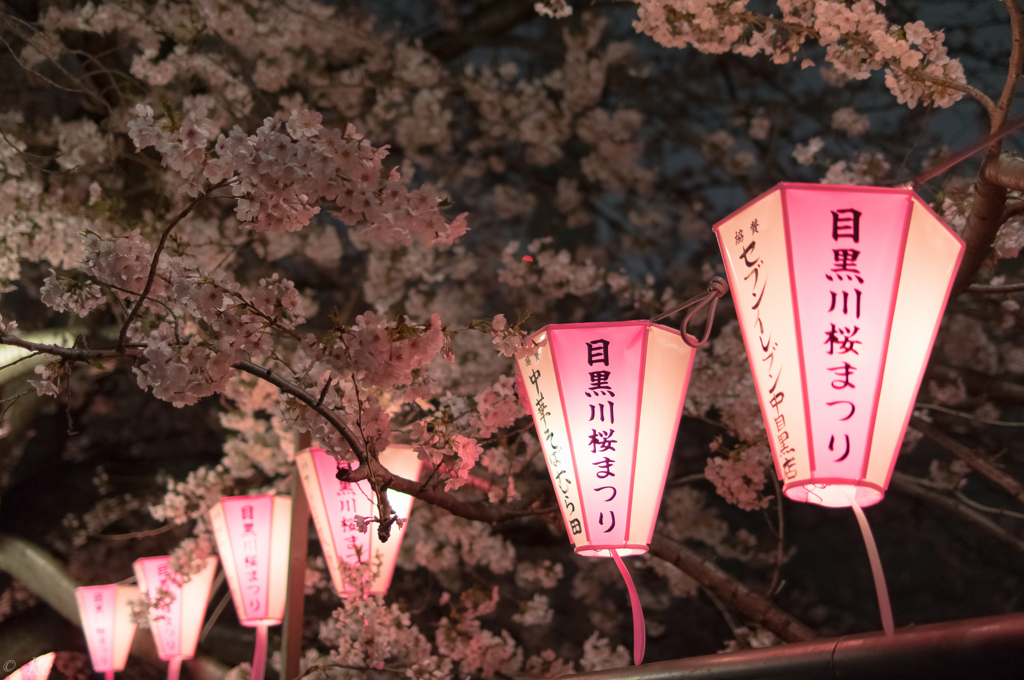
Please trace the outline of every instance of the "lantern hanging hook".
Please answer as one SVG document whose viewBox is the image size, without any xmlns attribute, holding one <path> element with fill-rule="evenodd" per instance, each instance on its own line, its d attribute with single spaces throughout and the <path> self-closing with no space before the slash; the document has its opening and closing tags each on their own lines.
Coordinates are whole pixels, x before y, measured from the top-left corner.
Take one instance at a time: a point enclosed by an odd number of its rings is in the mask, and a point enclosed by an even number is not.
<svg viewBox="0 0 1024 680">
<path fill-rule="evenodd" d="M 728 283 L 721 277 L 715 276 L 708 282 L 707 291 L 686 301 L 680 305 L 666 312 L 652 317 L 651 321 L 656 322 L 689 307 L 693 307 L 684 318 L 680 328 L 680 335 L 686 344 L 695 349 L 704 346 L 708 341 L 713 323 L 718 300 L 726 295 L 729 291 Z M 694 336 L 690 336 L 686 330 L 691 319 L 699 310 L 709 305 L 708 314 L 704 332 L 700 340 L 696 340 Z"/>
</svg>

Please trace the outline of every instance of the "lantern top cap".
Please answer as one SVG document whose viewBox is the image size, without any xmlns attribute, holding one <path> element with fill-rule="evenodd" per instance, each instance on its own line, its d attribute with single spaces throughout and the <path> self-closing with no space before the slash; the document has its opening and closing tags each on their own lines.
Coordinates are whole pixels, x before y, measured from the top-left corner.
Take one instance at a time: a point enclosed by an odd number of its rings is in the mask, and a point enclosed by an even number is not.
<svg viewBox="0 0 1024 680">
<path fill-rule="evenodd" d="M 758 202 L 777 192 L 792 189 L 803 191 L 816 191 L 862 193 L 872 193 L 905 195 L 925 210 L 953 237 L 962 242 L 958 234 L 949 227 L 945 220 L 936 214 L 911 186 L 903 185 L 892 187 L 886 187 L 867 185 L 843 185 L 816 183 L 781 182 L 771 188 L 732 212 L 720 220 L 713 226 L 712 230 L 717 233 L 720 227 L 729 222 L 738 214 Z"/>
<path fill-rule="evenodd" d="M 636 326 L 655 327 L 670 333 L 677 334 L 679 330 L 653 322 L 647 319 L 630 320 L 599 322 L 586 322 L 562 324 L 548 324 L 530 334 L 527 338 L 528 341 L 532 341 L 551 330 L 565 330 L 587 328 L 593 328 L 598 326 L 607 327 Z"/>
</svg>

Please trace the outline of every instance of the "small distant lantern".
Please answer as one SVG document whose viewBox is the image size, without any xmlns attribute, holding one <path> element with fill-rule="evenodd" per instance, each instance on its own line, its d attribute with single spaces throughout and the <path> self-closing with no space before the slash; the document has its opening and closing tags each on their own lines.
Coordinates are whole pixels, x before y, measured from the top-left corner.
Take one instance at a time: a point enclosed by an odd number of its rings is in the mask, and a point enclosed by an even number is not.
<svg viewBox="0 0 1024 680">
<path fill-rule="evenodd" d="M 965 244 L 911 189 L 782 183 L 715 226 L 776 467 L 786 497 L 830 507 L 870 506 L 884 497 Z"/>
<path fill-rule="evenodd" d="M 159 657 L 169 662 L 168 680 L 178 680 L 182 660 L 191 659 L 195 654 L 199 636 L 205 616 L 213 580 L 217 567 L 217 557 L 209 557 L 204 568 L 198 573 L 191 575 L 186 583 L 181 583 L 181 576 L 172 572 L 169 555 L 137 559 L 133 565 L 139 586 L 152 603 L 163 594 L 171 598 L 163 607 L 149 609 L 148 617 Z"/>
<path fill-rule="evenodd" d="M 276 495 L 253 495 L 233 497 L 224 497 L 210 509 L 209 516 L 213 532 L 240 623 L 244 626 L 256 628 L 256 645 L 250 680 L 262 680 L 265 670 L 268 627 L 280 624 L 283 618 L 287 591 L 291 520 L 291 497 Z"/>
<path fill-rule="evenodd" d="M 620 557 L 647 553 L 655 525 L 696 350 L 684 342 L 680 332 L 648 321 L 550 325 L 531 335 L 516 360 L 526 390 L 537 431 L 568 534 L 578 554 L 614 558 L 630 590 L 634 616 L 634 661 L 641 663 L 644 645 L 643 620 L 635 590 Z"/>
<path fill-rule="evenodd" d="M 368 480 L 352 483 L 338 481 L 337 476 L 338 469 L 353 469 L 359 466 L 339 461 L 321 449 L 313 447 L 296 455 L 296 462 L 335 590 L 340 596 L 385 595 L 391 582 L 406 526 L 393 525 L 390 539 L 382 544 L 373 525 L 361 533 L 357 527 L 356 516 L 373 517 L 376 510 L 376 498 Z M 415 481 L 419 481 L 422 465 L 413 447 L 404 445 L 391 445 L 379 455 L 381 464 L 396 475 Z M 388 500 L 394 513 L 406 522 L 410 515 L 413 502 L 412 496 L 388 489 Z M 367 562 L 375 573 L 372 581 L 364 584 L 355 581 L 351 568 Z"/>
<path fill-rule="evenodd" d="M 112 680 L 115 672 L 124 670 L 137 626 L 133 617 L 132 602 L 140 599 L 140 591 L 136 586 L 110 585 L 80 587 L 75 590 L 81 620 L 94 671 L 105 674 L 106 680 Z"/>
<path fill-rule="evenodd" d="M 55 657 L 55 653 L 51 652 L 33 659 L 8 676 L 6 680 L 47 680 L 53 665 Z"/>
</svg>

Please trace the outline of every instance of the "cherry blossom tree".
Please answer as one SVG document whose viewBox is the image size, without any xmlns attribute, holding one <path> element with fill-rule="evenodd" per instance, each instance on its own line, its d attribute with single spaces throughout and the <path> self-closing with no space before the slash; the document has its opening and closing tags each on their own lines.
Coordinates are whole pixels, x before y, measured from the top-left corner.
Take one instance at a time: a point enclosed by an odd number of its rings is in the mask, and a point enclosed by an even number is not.
<svg viewBox="0 0 1024 680">
<path fill-rule="evenodd" d="M 33 622 L 71 586 L 127 579 L 132 558 L 171 551 L 186 578 L 214 550 L 206 513 L 221 496 L 293 489 L 300 438 L 351 464 L 348 481 L 369 480 L 380 502 L 362 527 L 387 541 L 397 520 L 384 493 L 389 488 L 417 497 L 393 589 L 386 598 L 338 599 L 316 545 L 310 544 L 301 673 L 335 679 L 402 675 L 414 678 L 551 676 L 628 664 L 625 594 L 613 565 L 572 555 L 511 361 L 529 333 L 549 322 L 650 317 L 676 307 L 723 270 L 709 225 L 781 180 L 898 185 L 942 167 L 919 191 L 968 245 L 886 508 L 876 510 L 881 547 L 893 551 L 893 602 L 923 621 L 1005 611 L 1019 585 L 1024 451 L 1012 433 L 1022 425 L 1024 362 L 1019 298 L 1024 289 L 1024 159 L 1012 134 L 1024 48 L 1024 19 L 1018 0 L 961 2 L 956 13 L 912 0 L 678 0 L 628 3 L 440 1 L 426 5 L 262 0 L 126 0 L 27 2 L 1 4 L 0 195 L 1 517 L 0 557 L 0 631 L 29 630 L 30 647 L 67 649 L 57 668 L 68 677 L 86 672 L 72 631 Z M 652 553 L 632 561 L 652 640 L 648 660 L 775 644 L 875 627 L 867 565 L 858 549 L 828 543 L 854 523 L 821 528 L 834 515 L 782 501 L 735 316 L 724 302 L 694 369 Z M 975 575 L 984 597 L 963 592 L 923 605 L 916 581 L 922 545 L 940 546 L 946 560 L 936 573 Z M 234 649 L 246 633 L 221 608 L 212 615 L 203 654 L 238 679 L 249 671 Z M 379 453 L 395 442 L 411 443 L 431 470 L 422 483 L 397 476 L 380 463 Z M 950 150 L 988 136 L 980 158 L 947 168 Z"/>
</svg>

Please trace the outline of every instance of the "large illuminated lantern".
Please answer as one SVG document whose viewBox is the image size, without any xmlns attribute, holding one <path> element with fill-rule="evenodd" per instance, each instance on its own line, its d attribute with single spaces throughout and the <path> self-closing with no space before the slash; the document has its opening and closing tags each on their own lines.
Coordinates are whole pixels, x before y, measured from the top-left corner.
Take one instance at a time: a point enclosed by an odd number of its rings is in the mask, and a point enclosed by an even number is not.
<svg viewBox="0 0 1024 680">
<path fill-rule="evenodd" d="M 682 410 L 695 350 L 685 342 L 678 331 L 646 320 L 550 325 L 531 335 L 516 359 L 568 535 L 578 554 L 614 558 L 630 590 L 634 615 L 634 661 L 641 663 L 644 648 L 643 621 L 634 587 L 619 557 L 646 553 L 651 541 Z"/>
<path fill-rule="evenodd" d="M 256 644 L 250 680 L 262 680 L 265 672 L 268 627 L 280 624 L 283 618 L 287 591 L 291 522 L 291 497 L 275 495 L 251 495 L 247 496 L 224 497 L 209 510 L 209 517 L 225 574 L 240 623 L 256 629 Z"/>
<path fill-rule="evenodd" d="M 373 517 L 376 513 L 376 498 L 368 480 L 353 483 L 338 481 L 338 469 L 356 467 L 338 460 L 315 446 L 296 455 L 296 462 L 335 590 L 342 596 L 386 594 L 391 581 L 406 525 L 393 525 L 389 540 L 382 544 L 373 525 L 361 533 L 358 529 L 356 517 Z M 386 448 L 379 456 L 381 464 L 394 474 L 418 482 L 422 464 L 412 446 L 393 445 Z M 408 520 L 414 498 L 403 493 L 388 489 L 388 501 L 394 513 L 403 520 Z M 368 564 L 373 576 L 371 582 L 359 583 L 359 564 Z"/>
<path fill-rule="evenodd" d="M 125 667 L 137 626 L 133 616 L 132 603 L 140 599 L 140 590 L 134 586 L 110 584 L 98 586 L 78 587 L 75 592 L 81 621 L 94 671 L 104 673 L 106 680 L 112 680 L 116 671 L 122 671 Z"/>
<path fill-rule="evenodd" d="M 778 474 L 788 498 L 832 507 L 867 506 L 879 502 L 885 493 L 964 247 L 958 236 L 910 189 L 796 184 L 781 184 L 715 225 Z"/>
<path fill-rule="evenodd" d="M 893 635 L 894 624 L 880 559 L 862 507 L 879 502 L 885 494 L 965 246 L 958 236 L 910 189 L 783 183 L 715 225 L 778 476 L 789 499 L 832 507 L 851 507 L 857 517 L 871 563 L 885 633 Z"/>
<path fill-rule="evenodd" d="M 209 557 L 204 568 L 199 572 L 190 576 L 188 582 L 180 583 L 181 576 L 172 572 L 169 555 L 137 559 L 133 564 L 139 586 L 151 602 L 156 602 L 163 593 L 170 600 L 161 607 L 151 607 L 147 615 L 159 657 L 168 662 L 168 680 L 178 680 L 182 660 L 194 657 L 208 602 L 213 579 L 217 568 L 217 557 Z"/>
</svg>

